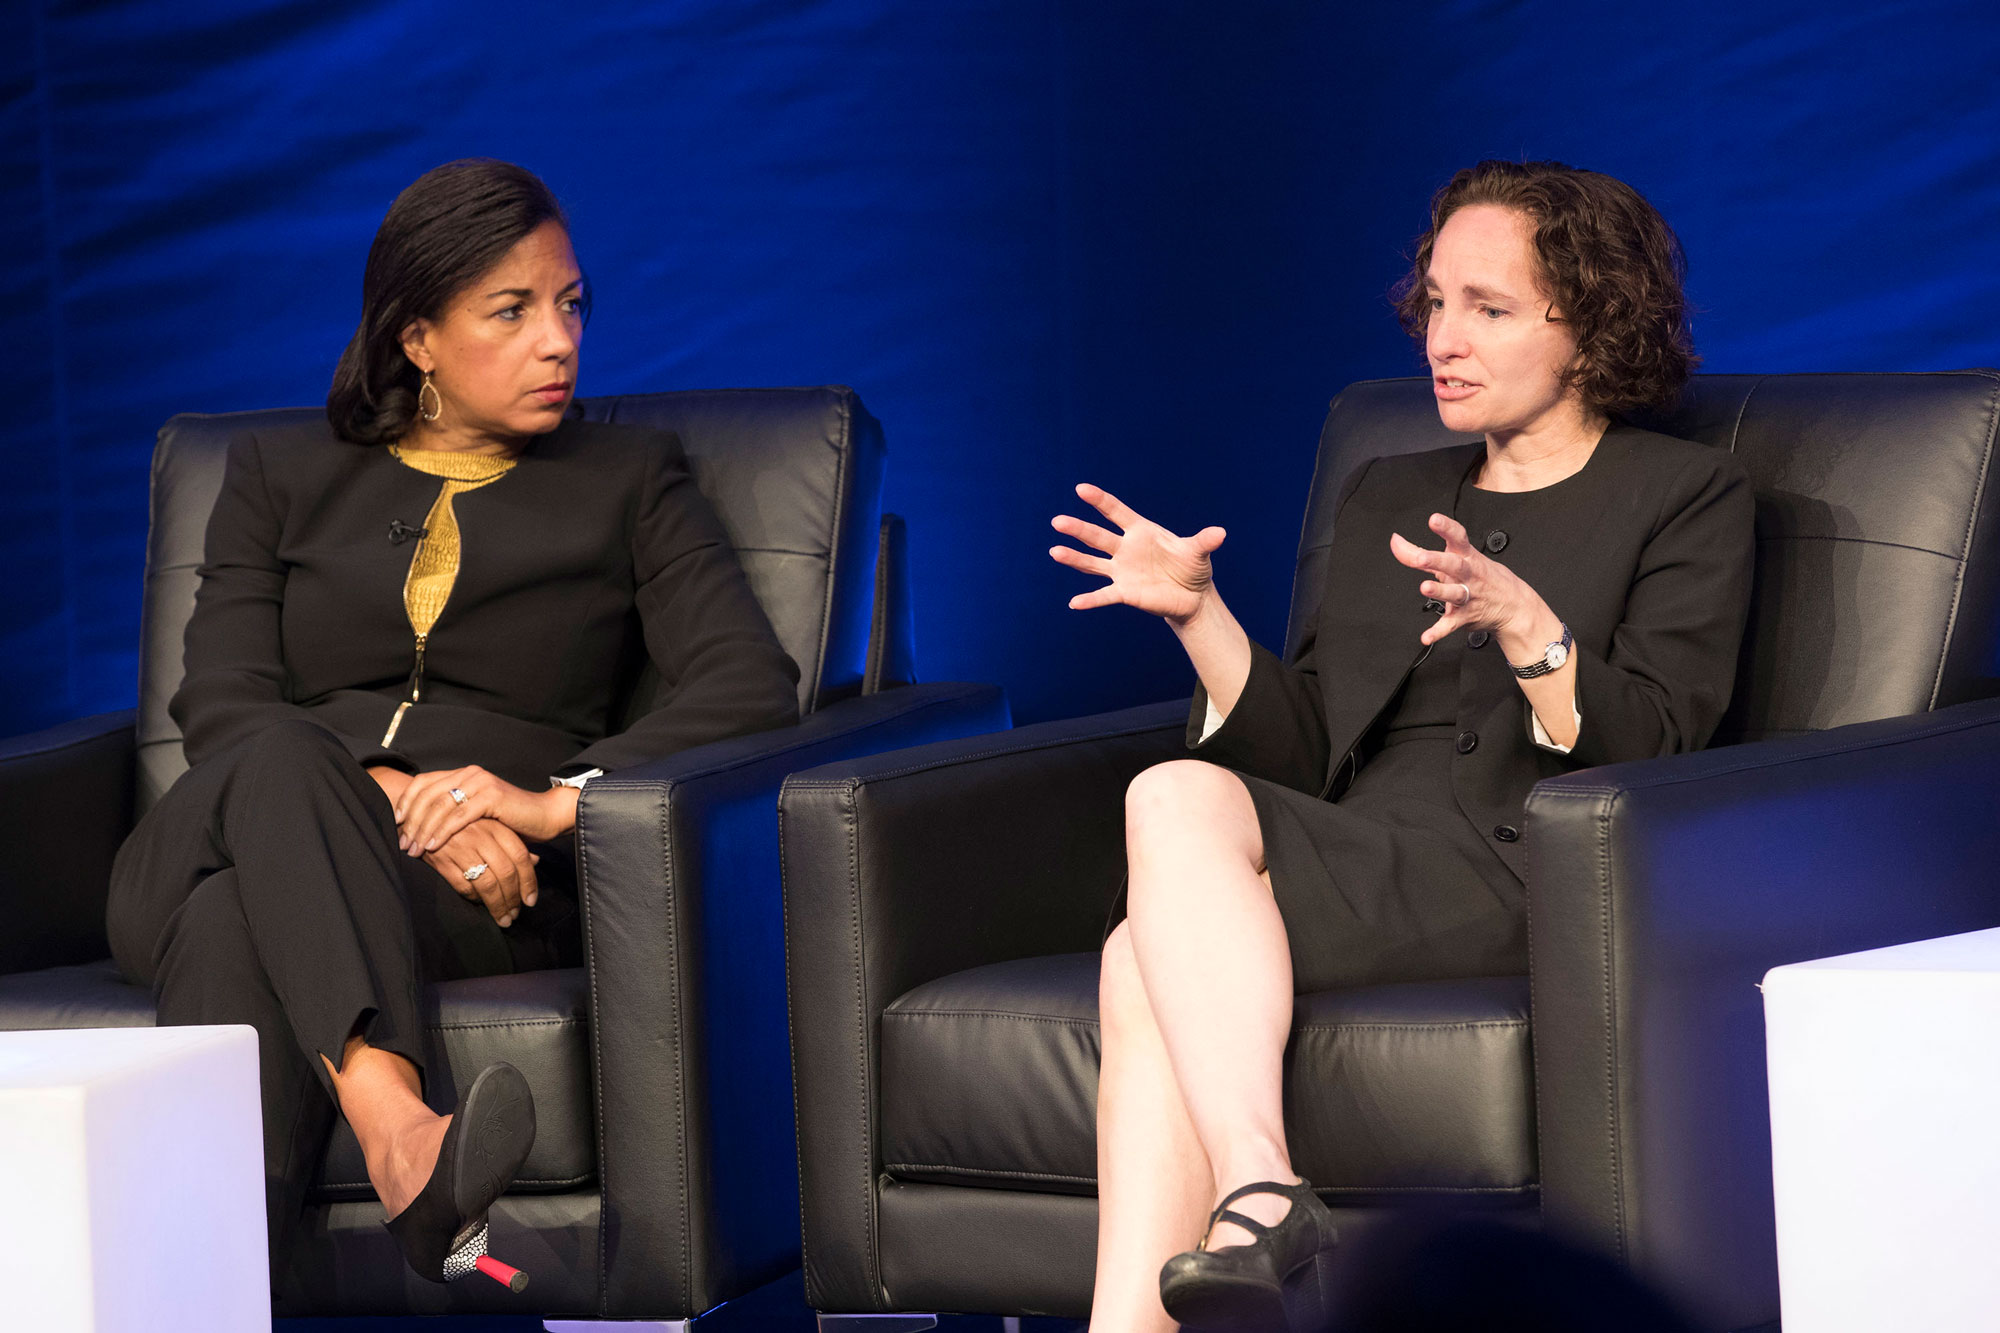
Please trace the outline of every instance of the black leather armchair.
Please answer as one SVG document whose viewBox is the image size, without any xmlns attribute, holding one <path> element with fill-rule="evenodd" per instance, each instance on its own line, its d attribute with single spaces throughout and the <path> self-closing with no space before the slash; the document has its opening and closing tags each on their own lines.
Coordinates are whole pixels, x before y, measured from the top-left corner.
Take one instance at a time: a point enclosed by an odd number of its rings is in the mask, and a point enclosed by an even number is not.
<svg viewBox="0 0 2000 1333">
<path fill-rule="evenodd" d="M 686 1318 L 796 1267 L 799 1249 L 774 800 L 781 777 L 795 768 L 1008 725 L 1004 696 L 991 685 L 911 684 L 911 623 L 898 520 L 879 514 L 885 458 L 879 425 L 844 387 L 671 393 L 584 401 L 587 416 L 678 430 L 700 485 L 727 527 L 753 588 L 801 673 L 802 725 L 689 750 L 594 781 L 579 802 L 577 843 L 587 967 L 444 984 L 433 991 L 446 1075 L 435 1093 L 448 1106 L 451 1078 L 503 1057 L 522 1068 L 536 1091 L 540 1133 L 518 1183 L 493 1211 L 497 1247 L 534 1275 L 526 1298 L 487 1283 L 427 1284 L 409 1273 L 383 1228 L 350 1130 L 337 1128 L 295 1267 L 278 1278 L 280 1314 L 411 1313 L 479 1310 Z M 176 417 L 162 429 L 154 458 L 139 709 L 78 721 L 0 747 L 0 1019 L 0 1029 L 151 1024 L 151 994 L 122 984 L 106 956 L 103 917 L 110 859 L 132 822 L 186 767 L 166 704 L 177 685 L 205 528 L 232 432 L 314 411 Z M 640 680 L 630 708 L 643 708 L 649 681 Z"/>
<path fill-rule="evenodd" d="M 1702 376 L 1662 429 L 1736 451 L 1758 486 L 1758 570 L 1750 634 L 1717 750 L 1580 772 L 1538 785 L 1526 811 L 1532 975 L 1302 995 L 1287 1061 L 1286 1110 L 1295 1159 L 1355 1235 L 1393 1209 L 1422 1204 L 1536 1221 L 1629 1262 L 1716 1330 L 1759 1325 L 1778 1316 L 1758 979 L 1774 964 L 2000 923 L 2000 820 L 2000 665 L 1995 659 L 2000 491 L 1992 477 L 2000 372 L 1923 375 Z M 826 1315 L 911 1309 L 1083 1315 L 1095 1253 L 1096 950 L 1123 870 L 1122 793 L 1144 766 L 1184 754 L 1185 703 L 1177 702 L 845 762 L 793 775 L 780 796 L 808 1299 Z M 1329 411 L 1301 541 L 1291 631 L 1313 620 L 1337 492 L 1359 458 L 1447 444 L 1425 380 L 1354 384 Z"/>
</svg>

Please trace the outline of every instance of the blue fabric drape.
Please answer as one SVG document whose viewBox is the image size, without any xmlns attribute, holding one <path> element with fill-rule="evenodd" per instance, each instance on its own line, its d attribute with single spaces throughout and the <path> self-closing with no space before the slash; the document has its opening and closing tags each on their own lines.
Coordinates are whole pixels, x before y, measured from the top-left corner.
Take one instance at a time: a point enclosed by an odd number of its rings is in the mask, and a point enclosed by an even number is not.
<svg viewBox="0 0 2000 1333">
<path fill-rule="evenodd" d="M 1047 520 L 1089 478 L 1170 524 L 1228 526 L 1221 582 L 1254 634 L 1277 641 L 1314 434 L 1327 396 L 1348 380 L 1416 368 L 1385 303 L 1432 188 L 1478 156 L 1556 156 L 1631 179 L 1676 223 L 1690 251 L 1700 345 L 1714 370 L 1925 369 L 1999 362 L 2000 26 L 1991 3 L 1688 5 L 1640 13 L 1578 0 L 1457 0 L 1424 7 L 1257 4 L 711 0 L 632 6 L 445 0 L 138 0 L 84 5 L 25 0 L 0 60 L 0 325 L 16 390 L 0 426 L 0 728 L 11 733 L 132 700 L 151 435 L 169 414 L 317 402 L 357 311 L 360 268 L 374 227 L 396 190 L 429 165 L 471 153 L 513 158 L 544 174 L 567 202 L 599 300 L 584 352 L 583 392 L 832 381 L 855 384 L 890 432 L 890 505 L 909 519 L 924 674 L 1003 681 L 1024 721 L 1171 695 L 1189 680 L 1168 635 L 1130 613 L 1066 611 L 1077 577 L 1046 562 Z"/>
</svg>

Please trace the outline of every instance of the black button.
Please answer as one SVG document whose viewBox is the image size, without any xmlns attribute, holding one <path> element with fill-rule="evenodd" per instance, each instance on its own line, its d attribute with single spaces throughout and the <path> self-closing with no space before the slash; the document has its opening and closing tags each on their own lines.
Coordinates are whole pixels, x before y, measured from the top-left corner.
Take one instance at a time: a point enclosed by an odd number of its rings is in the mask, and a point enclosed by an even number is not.
<svg viewBox="0 0 2000 1333">
<path fill-rule="evenodd" d="M 1444 603 L 1434 598 L 1428 598 L 1423 601 L 1421 609 L 1426 612 L 1434 614 L 1442 614 L 1446 608 Z"/>
<path fill-rule="evenodd" d="M 1500 825 L 1493 830 L 1493 835 L 1497 840 L 1510 843 L 1519 840 L 1519 832 L 1514 826 Z"/>
<path fill-rule="evenodd" d="M 1478 737 L 1476 733 L 1470 730 L 1459 733 L 1456 739 L 1456 748 L 1458 753 L 1462 755 L 1472 753 L 1478 746 Z"/>
<path fill-rule="evenodd" d="M 1505 531 L 1496 529 L 1488 533 L 1484 541 L 1485 549 L 1490 553 L 1497 554 L 1504 550 L 1509 541 L 1509 536 Z"/>
<path fill-rule="evenodd" d="M 1467 636 L 1468 647 L 1476 650 L 1484 647 L 1489 640 L 1489 632 L 1484 630 L 1473 630 Z"/>
</svg>

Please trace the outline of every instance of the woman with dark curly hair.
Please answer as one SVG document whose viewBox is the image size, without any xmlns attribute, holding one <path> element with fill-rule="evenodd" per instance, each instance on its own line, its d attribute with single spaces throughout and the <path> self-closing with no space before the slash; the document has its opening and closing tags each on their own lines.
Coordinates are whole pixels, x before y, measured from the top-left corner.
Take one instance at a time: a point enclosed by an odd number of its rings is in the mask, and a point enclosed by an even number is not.
<svg viewBox="0 0 2000 1333">
<path fill-rule="evenodd" d="M 1146 770 L 1127 792 L 1128 916 L 1106 939 L 1099 990 L 1103 1049 L 1098 1105 L 1099 1249 L 1092 1325 L 1103 1328 L 1273 1327 L 1313 1320 L 1335 1231 L 1329 1210 L 1292 1169 L 1282 1114 L 1282 1063 L 1296 994 L 1391 981 L 1516 974 L 1526 969 L 1522 812 L 1535 781 L 1581 767 L 1693 750 L 1707 741 L 1728 703 L 1754 561 L 1752 488 L 1731 455 L 1631 426 L 1626 414 L 1673 402 L 1694 364 L 1681 289 L 1681 249 L 1665 221 L 1627 184 L 1557 164 L 1484 162 L 1455 176 L 1438 194 L 1398 303 L 1406 327 L 1425 347 L 1442 422 L 1481 441 L 1364 464 L 1342 490 L 1318 619 L 1289 663 L 1248 639 L 1217 593 L 1210 562 L 1225 533 L 1171 534 L 1093 485 L 1077 489 L 1117 530 L 1063 516 L 1053 526 L 1101 553 L 1053 547 L 1056 560 L 1109 581 L 1070 602 L 1077 609 L 1124 603 L 1167 619 L 1200 676 L 1188 734 L 1192 757 Z"/>
</svg>

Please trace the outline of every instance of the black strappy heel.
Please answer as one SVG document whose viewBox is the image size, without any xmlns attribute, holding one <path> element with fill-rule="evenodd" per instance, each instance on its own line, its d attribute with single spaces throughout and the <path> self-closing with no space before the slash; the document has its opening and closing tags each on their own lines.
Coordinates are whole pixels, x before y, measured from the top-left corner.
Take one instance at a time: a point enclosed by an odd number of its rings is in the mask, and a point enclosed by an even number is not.
<svg viewBox="0 0 2000 1333">
<path fill-rule="evenodd" d="M 1212 1213 L 1201 1243 L 1204 1247 L 1218 1222 L 1238 1225 L 1256 1238 L 1252 1243 L 1209 1250 L 1201 1248 L 1174 1256 L 1160 1271 L 1160 1294 L 1165 1310 L 1183 1326 L 1203 1330 L 1289 1330 L 1293 1333 L 1318 1333 L 1329 1321 L 1331 1255 L 1338 1238 L 1332 1216 L 1305 1180 L 1292 1185 L 1268 1181 L 1251 1183 L 1231 1192 Z M 1290 1209 L 1276 1225 L 1265 1224 L 1231 1210 L 1229 1205 L 1249 1194 L 1274 1194 L 1291 1200 Z"/>
<path fill-rule="evenodd" d="M 432 1282 L 445 1283 L 478 1271 L 518 1293 L 527 1286 L 528 1276 L 488 1255 L 488 1210 L 509 1185 L 534 1142 L 536 1123 L 532 1094 L 524 1077 L 511 1064 L 497 1063 L 482 1070 L 460 1100 L 444 1136 L 436 1165 L 424 1188 L 405 1210 L 385 1223 L 414 1272 Z"/>
</svg>

